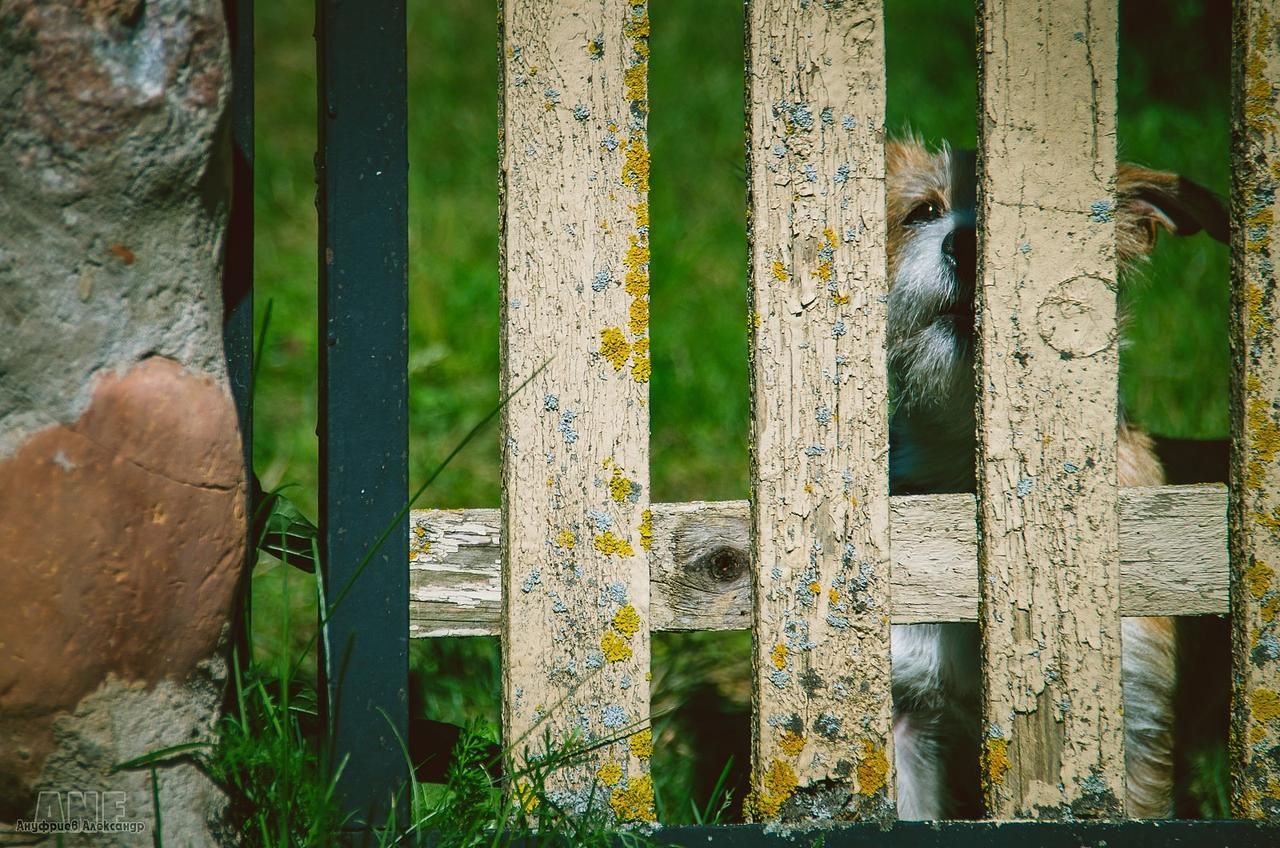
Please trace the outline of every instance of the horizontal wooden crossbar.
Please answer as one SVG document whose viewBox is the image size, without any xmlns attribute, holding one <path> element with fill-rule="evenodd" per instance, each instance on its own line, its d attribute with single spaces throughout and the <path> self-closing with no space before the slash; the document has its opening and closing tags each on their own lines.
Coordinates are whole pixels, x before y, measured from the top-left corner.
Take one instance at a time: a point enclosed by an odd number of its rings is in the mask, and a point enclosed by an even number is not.
<svg viewBox="0 0 1280 848">
<path fill-rule="evenodd" d="M 1119 503 L 1122 615 L 1225 615 L 1228 611 L 1227 492 L 1223 486 L 1197 485 L 1122 490 Z M 653 504 L 651 622 L 655 631 L 749 629 L 751 582 L 747 564 L 748 506 L 746 501 Z M 417 638 L 498 634 L 501 605 L 499 512 L 495 509 L 413 511 L 410 530 L 410 636 Z M 976 506 L 973 494 L 891 497 L 893 622 L 976 621 L 978 600 Z"/>
</svg>

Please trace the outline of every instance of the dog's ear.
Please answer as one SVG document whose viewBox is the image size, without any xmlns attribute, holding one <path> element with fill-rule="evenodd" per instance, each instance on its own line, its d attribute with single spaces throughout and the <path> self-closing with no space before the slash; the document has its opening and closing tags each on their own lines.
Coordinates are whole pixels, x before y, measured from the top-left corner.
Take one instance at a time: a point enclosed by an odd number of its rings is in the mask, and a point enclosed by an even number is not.
<svg viewBox="0 0 1280 848">
<path fill-rule="evenodd" d="M 1131 261 L 1150 252 L 1157 241 L 1158 225 L 1174 235 L 1185 236 L 1194 235 L 1202 230 L 1218 241 L 1226 243 L 1229 237 L 1229 216 L 1220 198 L 1207 188 L 1173 173 L 1150 170 L 1122 162 L 1117 171 L 1117 245 L 1120 262 Z"/>
</svg>

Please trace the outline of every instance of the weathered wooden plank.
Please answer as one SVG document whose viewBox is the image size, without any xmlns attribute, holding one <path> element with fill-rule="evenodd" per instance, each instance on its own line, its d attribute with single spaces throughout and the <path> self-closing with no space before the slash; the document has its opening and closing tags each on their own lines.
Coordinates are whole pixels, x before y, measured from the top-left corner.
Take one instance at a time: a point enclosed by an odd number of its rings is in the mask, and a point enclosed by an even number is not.
<svg viewBox="0 0 1280 848">
<path fill-rule="evenodd" d="M 1231 336 L 1233 359 L 1232 428 L 1233 432 L 1231 530 L 1233 654 L 1233 693 L 1231 727 L 1232 814 L 1280 823 L 1280 584 L 1275 569 L 1280 560 L 1280 341 L 1275 264 L 1280 258 L 1280 191 L 1280 111 L 1277 97 L 1280 81 L 1280 5 L 1272 0 L 1241 0 L 1235 4 L 1233 44 L 1235 53 L 1232 212 L 1233 318 Z"/>
<path fill-rule="evenodd" d="M 538 749 L 547 729 L 556 745 L 571 738 L 592 743 L 637 731 L 649 716 L 648 414 L 649 340 L 647 81 L 649 23 L 645 4 L 627 0 L 506 0 L 503 7 L 502 302 L 503 393 L 508 396 L 536 373 L 505 409 L 503 461 L 503 629 L 504 733 L 513 750 Z M 648 820 L 654 817 L 652 785 L 647 771 L 651 745 L 647 731 L 594 751 L 582 765 L 557 770 L 549 796 L 570 812 L 608 804 L 620 820 Z"/>
<path fill-rule="evenodd" d="M 980 10 L 979 229 L 979 512 L 985 695 L 984 791 L 988 810 L 995 818 L 1119 816 L 1124 813 L 1124 768 L 1120 679 L 1119 562 L 1116 501 L 1117 339 L 1115 324 L 1114 200 L 1117 15 L 1115 0 L 985 0 Z"/>
<path fill-rule="evenodd" d="M 752 569 L 755 589 L 754 640 L 753 787 L 744 807 L 754 820 L 881 819 L 893 817 L 891 706 L 889 674 L 889 537 L 885 363 L 884 86 L 883 15 L 879 0 L 819 4 L 802 0 L 751 0 L 747 5 L 747 65 L 752 424 Z"/>
<path fill-rule="evenodd" d="M 1227 488 L 1205 485 L 1122 490 L 1119 502 L 1122 616 L 1224 615 L 1228 612 Z M 747 570 L 748 506 L 746 501 L 652 505 L 651 626 L 654 631 L 750 629 L 750 578 Z M 499 634 L 501 601 L 498 509 L 415 511 L 412 516 L 410 628 L 413 638 Z M 972 495 L 928 495 L 891 498 L 892 622 L 977 621 L 978 602 L 976 504 Z"/>
</svg>

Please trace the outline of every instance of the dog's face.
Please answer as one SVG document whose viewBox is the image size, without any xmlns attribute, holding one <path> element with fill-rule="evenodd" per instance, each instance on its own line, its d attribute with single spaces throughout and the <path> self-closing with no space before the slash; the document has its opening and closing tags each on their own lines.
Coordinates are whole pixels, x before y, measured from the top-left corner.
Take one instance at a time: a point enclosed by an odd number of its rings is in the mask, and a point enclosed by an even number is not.
<svg viewBox="0 0 1280 848">
<path fill-rule="evenodd" d="M 894 384 L 897 408 L 939 415 L 962 424 L 972 420 L 976 235 L 974 179 L 975 160 L 972 152 L 930 151 L 916 141 L 888 143 L 886 150 L 889 291 L 887 339 L 889 366 Z M 1218 199 L 1206 189 L 1174 174 L 1121 164 L 1117 176 L 1116 251 L 1122 269 L 1145 256 L 1154 246 L 1159 227 L 1181 236 L 1204 230 L 1221 241 L 1227 240 L 1227 213 Z"/>
</svg>

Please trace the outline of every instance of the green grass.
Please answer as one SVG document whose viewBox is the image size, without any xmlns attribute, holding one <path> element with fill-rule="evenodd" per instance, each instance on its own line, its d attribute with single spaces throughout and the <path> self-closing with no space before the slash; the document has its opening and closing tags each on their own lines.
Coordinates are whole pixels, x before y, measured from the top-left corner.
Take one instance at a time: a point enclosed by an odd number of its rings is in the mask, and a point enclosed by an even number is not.
<svg viewBox="0 0 1280 848">
<path fill-rule="evenodd" d="M 652 5 L 650 146 L 652 153 L 652 493 L 655 500 L 739 498 L 747 495 L 746 265 L 740 0 L 663 0 Z M 498 400 L 498 236 L 495 5 L 477 0 L 409 0 L 411 480 L 418 481 Z M 295 482 L 289 495 L 313 517 L 317 487 L 314 148 L 314 48 L 310 0 L 257 3 L 257 304 L 273 300 L 275 311 L 257 392 L 254 460 L 266 487 Z M 1122 6 L 1119 148 L 1124 159 L 1179 171 L 1226 194 L 1229 150 L 1226 4 L 1125 0 Z M 1131 297 L 1130 344 L 1123 353 L 1122 395 L 1130 416 L 1153 431 L 1172 436 L 1225 436 L 1227 429 L 1227 250 L 1203 237 L 1165 240 Z M 674 799 L 703 800 L 725 763 L 695 756 L 699 730 L 739 718 L 748 709 L 749 644 L 745 634 L 664 635 L 654 637 L 655 704 L 683 708 L 659 726 L 654 765 L 659 797 L 674 822 L 695 817 Z M 888 0 L 888 128 L 892 134 L 915 133 L 931 142 L 975 143 L 975 80 L 971 6 L 944 0 Z M 468 638 L 414 645 L 413 660 L 425 710 L 432 718 L 459 723 L 498 719 L 497 640 Z M 496 506 L 500 497 L 497 430 L 465 451 L 427 492 L 420 506 Z M 309 579 L 300 592 L 281 593 L 279 580 L 265 573 L 258 579 L 259 622 L 290 603 L 295 621 L 307 615 Z M 286 648 L 265 628 L 258 641 L 270 654 Z"/>
</svg>

